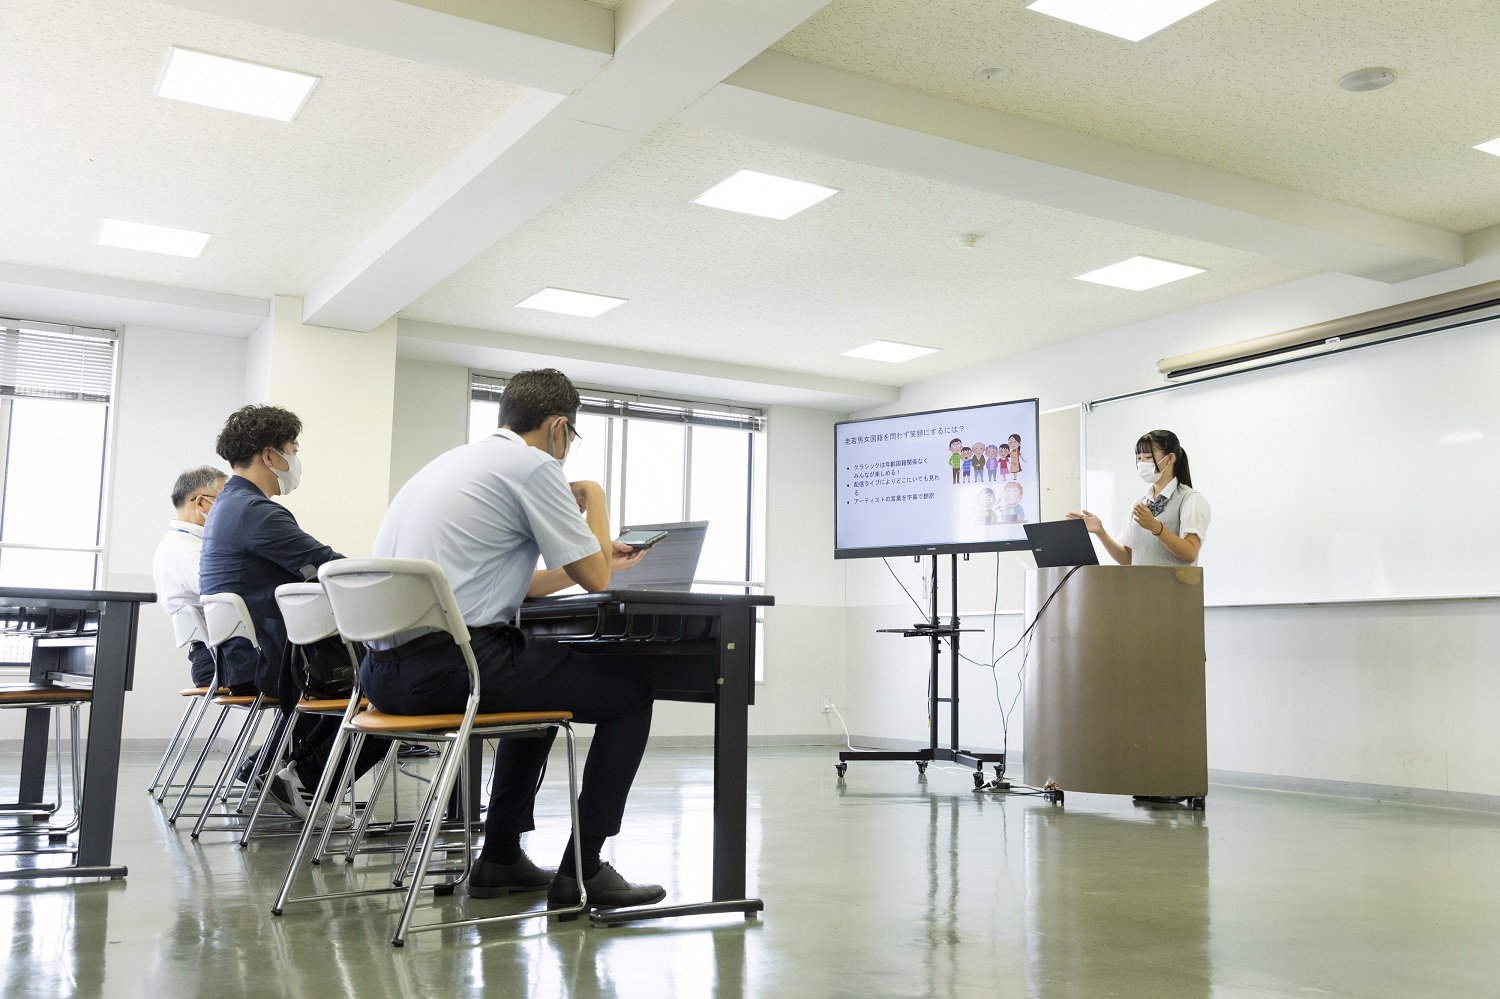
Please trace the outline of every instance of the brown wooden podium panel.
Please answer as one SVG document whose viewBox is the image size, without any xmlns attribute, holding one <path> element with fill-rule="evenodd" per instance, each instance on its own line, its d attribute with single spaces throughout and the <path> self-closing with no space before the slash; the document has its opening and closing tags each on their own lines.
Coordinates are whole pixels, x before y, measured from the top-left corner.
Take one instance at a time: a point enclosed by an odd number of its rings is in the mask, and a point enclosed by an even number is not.
<svg viewBox="0 0 1500 999">
<path fill-rule="evenodd" d="M 1041 788 L 1053 783 L 1063 791 L 1191 797 L 1207 793 L 1204 626 L 1202 572 L 1200 567 L 1086 566 L 1077 568 L 1040 568 L 1026 573 L 1026 620 L 1030 622 L 1055 591 L 1034 629 L 1026 678 L 1023 765 L 1025 783 Z"/>
</svg>

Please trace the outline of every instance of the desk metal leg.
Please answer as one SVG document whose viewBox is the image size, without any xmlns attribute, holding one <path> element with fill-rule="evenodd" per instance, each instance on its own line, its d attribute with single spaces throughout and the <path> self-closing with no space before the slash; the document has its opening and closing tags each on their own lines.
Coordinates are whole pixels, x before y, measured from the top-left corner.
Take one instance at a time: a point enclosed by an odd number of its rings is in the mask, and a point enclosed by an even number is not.
<svg viewBox="0 0 1500 999">
<path fill-rule="evenodd" d="M 16 804 L 23 810 L 38 807 L 44 804 L 46 768 L 49 746 L 50 708 L 28 708 L 25 713 L 25 724 L 19 790 Z"/>
<path fill-rule="evenodd" d="M 136 609 L 131 603 L 105 603 L 100 615 L 97 636 L 95 681 L 90 709 L 76 871 L 69 876 L 124 877 L 126 867 L 110 864 L 117 792 L 119 756 L 125 691 L 128 687 Z"/>
<path fill-rule="evenodd" d="M 753 689 L 754 653 L 754 608 L 735 608 L 726 612 L 721 622 L 719 691 L 715 706 L 713 901 L 667 906 L 645 906 L 596 911 L 589 916 L 592 924 L 608 926 L 631 922 L 694 915 L 739 912 L 748 917 L 765 909 L 761 899 L 745 898 L 746 880 L 747 770 L 748 710 Z"/>
</svg>

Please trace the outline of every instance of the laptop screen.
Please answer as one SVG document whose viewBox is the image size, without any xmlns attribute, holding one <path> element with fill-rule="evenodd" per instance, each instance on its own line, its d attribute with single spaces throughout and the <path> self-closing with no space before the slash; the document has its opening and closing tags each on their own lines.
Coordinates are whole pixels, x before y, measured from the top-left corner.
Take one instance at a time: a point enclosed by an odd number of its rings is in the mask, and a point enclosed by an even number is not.
<svg viewBox="0 0 1500 999">
<path fill-rule="evenodd" d="M 709 525 L 708 521 L 636 525 L 626 526 L 623 531 L 667 531 L 667 536 L 650 550 L 640 563 L 632 568 L 615 573 L 611 580 L 611 588 L 683 591 L 691 591 Z"/>
</svg>

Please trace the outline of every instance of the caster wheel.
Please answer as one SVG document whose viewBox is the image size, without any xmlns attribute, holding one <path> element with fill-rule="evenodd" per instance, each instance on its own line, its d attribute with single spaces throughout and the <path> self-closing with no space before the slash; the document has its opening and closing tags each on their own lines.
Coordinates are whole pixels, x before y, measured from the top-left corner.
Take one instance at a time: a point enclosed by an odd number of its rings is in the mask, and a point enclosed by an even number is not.
<svg viewBox="0 0 1500 999">
<path fill-rule="evenodd" d="M 973 775 L 974 786 L 976 790 L 982 789 L 985 785 L 985 780 L 982 770 Z"/>
<path fill-rule="evenodd" d="M 1060 805 L 1064 804 L 1065 798 L 1064 792 L 1059 789 L 1054 789 L 1047 794 L 1050 802 L 1055 805 Z"/>
<path fill-rule="evenodd" d="M 920 775 L 925 775 L 928 768 L 928 761 L 916 761 L 917 768 Z"/>
<path fill-rule="evenodd" d="M 1189 799 L 1189 804 L 1192 810 L 1201 812 L 1206 810 L 1206 799 L 1202 796 L 1197 796 Z"/>
<path fill-rule="evenodd" d="M 840 762 L 835 765 L 836 774 L 839 778 L 843 778 L 846 775 L 848 766 L 846 762 Z"/>
</svg>

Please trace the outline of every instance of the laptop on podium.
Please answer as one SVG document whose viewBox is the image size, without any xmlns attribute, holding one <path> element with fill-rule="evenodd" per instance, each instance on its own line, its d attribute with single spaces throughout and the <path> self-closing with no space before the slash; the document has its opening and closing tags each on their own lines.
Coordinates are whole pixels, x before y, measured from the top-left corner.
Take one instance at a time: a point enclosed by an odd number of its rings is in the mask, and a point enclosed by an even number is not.
<svg viewBox="0 0 1500 999">
<path fill-rule="evenodd" d="M 1066 520 L 1027 524 L 1023 525 L 1038 567 L 1069 567 L 1083 565 L 1098 565 L 1099 561 L 1092 541 L 1082 520 Z"/>
<path fill-rule="evenodd" d="M 690 592 L 692 588 L 709 524 L 707 520 L 694 522 L 630 525 L 623 531 L 667 532 L 667 536 L 653 547 L 639 564 L 629 569 L 614 573 L 611 582 L 611 588 L 675 591 Z"/>
</svg>

